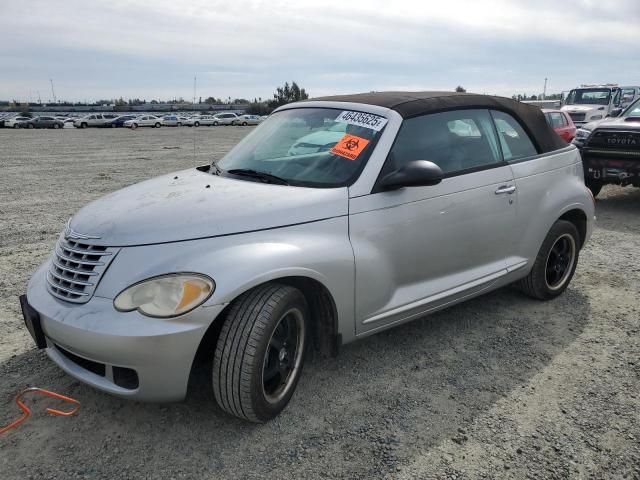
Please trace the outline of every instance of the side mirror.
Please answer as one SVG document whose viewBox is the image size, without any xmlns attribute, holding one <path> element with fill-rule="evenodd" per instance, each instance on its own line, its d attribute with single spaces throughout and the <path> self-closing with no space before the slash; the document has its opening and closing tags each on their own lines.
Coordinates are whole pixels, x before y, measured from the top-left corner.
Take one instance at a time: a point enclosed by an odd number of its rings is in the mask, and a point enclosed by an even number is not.
<svg viewBox="0 0 640 480">
<path fill-rule="evenodd" d="M 380 184 L 383 190 L 392 190 L 404 187 L 427 186 L 436 185 L 442 181 L 444 174 L 438 165 L 432 162 L 424 160 L 418 160 L 410 162 L 401 168 L 383 177 Z"/>
<path fill-rule="evenodd" d="M 621 108 L 613 108 L 608 116 L 611 117 L 618 117 L 621 113 L 623 109 Z"/>
</svg>

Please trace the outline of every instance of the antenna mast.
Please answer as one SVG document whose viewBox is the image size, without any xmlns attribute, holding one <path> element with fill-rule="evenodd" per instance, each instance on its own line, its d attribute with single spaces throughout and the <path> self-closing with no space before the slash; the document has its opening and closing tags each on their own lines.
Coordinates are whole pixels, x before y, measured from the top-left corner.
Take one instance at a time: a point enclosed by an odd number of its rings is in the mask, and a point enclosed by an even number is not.
<svg viewBox="0 0 640 480">
<path fill-rule="evenodd" d="M 53 99 L 54 103 L 57 103 L 57 99 L 55 93 L 53 81 L 50 77 L 50 79 L 51 87 Z"/>
</svg>

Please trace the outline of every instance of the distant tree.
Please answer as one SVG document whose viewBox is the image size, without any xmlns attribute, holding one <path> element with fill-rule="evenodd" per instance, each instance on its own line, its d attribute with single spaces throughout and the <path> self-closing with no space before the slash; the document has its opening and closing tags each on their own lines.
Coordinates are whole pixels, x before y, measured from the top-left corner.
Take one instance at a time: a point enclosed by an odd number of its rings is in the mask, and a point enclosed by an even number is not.
<svg viewBox="0 0 640 480">
<path fill-rule="evenodd" d="M 249 100 L 242 98 L 235 98 L 232 103 L 235 104 L 249 104 L 250 102 Z"/>
<path fill-rule="evenodd" d="M 30 112 L 26 111 L 21 111 L 19 115 L 22 116 L 31 118 L 32 116 L 32 114 Z"/>
<path fill-rule="evenodd" d="M 209 104 L 219 104 L 223 103 L 221 99 L 210 96 L 204 100 L 204 103 Z"/>
<path fill-rule="evenodd" d="M 155 105 L 156 104 L 160 103 L 156 100 L 154 98 L 150 103 Z"/>
<path fill-rule="evenodd" d="M 278 87 L 273 96 L 273 100 L 269 101 L 268 105 L 272 110 L 279 107 L 279 106 L 298 101 L 308 99 L 309 97 L 304 88 L 300 88 L 294 80 L 290 86 L 287 81 L 283 87 Z"/>
<path fill-rule="evenodd" d="M 246 114 L 259 115 L 266 115 L 270 113 L 273 109 L 265 102 L 255 101 L 250 103 L 246 110 Z"/>
<path fill-rule="evenodd" d="M 455 88 L 455 92 L 462 93 L 466 93 L 466 89 L 460 85 L 459 85 Z"/>
</svg>

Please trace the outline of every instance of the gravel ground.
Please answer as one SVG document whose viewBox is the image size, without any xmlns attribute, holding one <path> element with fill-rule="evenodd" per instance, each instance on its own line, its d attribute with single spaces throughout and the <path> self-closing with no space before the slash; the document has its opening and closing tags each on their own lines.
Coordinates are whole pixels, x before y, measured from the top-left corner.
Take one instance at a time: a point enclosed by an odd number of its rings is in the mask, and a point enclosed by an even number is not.
<svg viewBox="0 0 640 480">
<path fill-rule="evenodd" d="M 34 401 L 36 411 L 26 424 L 0 437 L 0 475 L 3 479 L 46 478 L 161 478 L 417 478 L 640 478 L 640 255 L 640 189 L 606 187 L 597 204 L 597 228 L 582 254 L 575 278 L 564 296 L 543 304 L 506 288 L 345 347 L 336 359 L 311 359 L 288 410 L 266 426 L 249 424 L 224 415 L 216 406 L 202 373 L 183 403 L 161 405 L 130 402 L 95 391 L 64 374 L 33 346 L 21 322 L 17 296 L 24 291 L 29 274 L 47 257 L 68 216 L 90 200 L 150 176 L 207 162 L 227 150 L 250 130 L 245 127 L 189 129 L 21 131 L 0 130 L 0 423 L 4 425 L 18 415 L 12 396 L 25 386 L 38 386 L 76 397 L 83 403 L 79 414 L 68 419 L 41 414 L 47 401 Z"/>
</svg>

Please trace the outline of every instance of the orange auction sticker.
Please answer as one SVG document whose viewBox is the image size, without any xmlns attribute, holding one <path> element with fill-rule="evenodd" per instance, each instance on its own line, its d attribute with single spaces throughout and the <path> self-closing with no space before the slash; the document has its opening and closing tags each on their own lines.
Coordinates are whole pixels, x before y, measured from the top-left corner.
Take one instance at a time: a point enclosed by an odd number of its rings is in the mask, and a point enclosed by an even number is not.
<svg viewBox="0 0 640 480">
<path fill-rule="evenodd" d="M 332 154 L 341 156 L 350 160 L 355 160 L 368 144 L 370 141 L 364 138 L 348 134 L 345 134 L 331 150 Z"/>
</svg>

